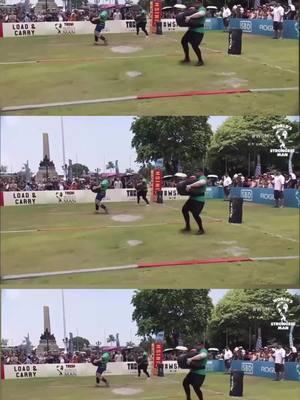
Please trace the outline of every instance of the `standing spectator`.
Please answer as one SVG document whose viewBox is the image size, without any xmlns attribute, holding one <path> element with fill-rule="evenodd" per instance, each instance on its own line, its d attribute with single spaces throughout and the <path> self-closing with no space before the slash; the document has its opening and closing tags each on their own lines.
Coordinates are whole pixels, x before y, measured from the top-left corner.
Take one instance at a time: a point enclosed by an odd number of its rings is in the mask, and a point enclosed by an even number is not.
<svg viewBox="0 0 300 400">
<path fill-rule="evenodd" d="M 280 171 L 277 171 L 274 178 L 273 182 L 274 186 L 274 190 L 275 208 L 279 208 L 277 207 L 283 208 L 284 196 L 284 191 L 285 179 L 283 175 L 282 175 Z"/>
<path fill-rule="evenodd" d="M 282 347 L 281 344 L 278 344 L 274 352 L 275 365 L 275 369 L 276 377 L 275 381 L 279 381 L 283 379 L 284 375 L 284 368 L 286 352 L 285 351 Z"/>
<path fill-rule="evenodd" d="M 231 12 L 227 4 L 223 8 L 222 15 L 224 27 L 224 31 L 227 32 L 228 30 L 229 23 L 231 14 Z"/>
<path fill-rule="evenodd" d="M 231 367 L 232 357 L 233 359 L 233 354 L 231 350 L 227 347 L 226 346 L 224 353 L 224 358 L 225 374 L 228 373 L 229 373 Z"/>
<path fill-rule="evenodd" d="M 280 3 L 276 3 L 276 5 L 273 10 L 273 26 L 274 34 L 273 39 L 280 39 L 282 38 L 283 22 L 284 14 L 284 10 Z"/>
<path fill-rule="evenodd" d="M 113 16 L 113 20 L 122 20 L 122 15 L 119 9 L 118 9 L 114 11 Z"/>
<path fill-rule="evenodd" d="M 224 202 L 226 199 L 227 201 L 230 194 L 230 188 L 232 184 L 232 181 L 227 172 L 224 176 L 223 180 L 224 196 Z"/>
<path fill-rule="evenodd" d="M 114 188 L 117 189 L 122 189 L 123 187 L 123 185 L 120 179 L 121 178 L 116 178 L 116 180 L 114 182 Z"/>
</svg>

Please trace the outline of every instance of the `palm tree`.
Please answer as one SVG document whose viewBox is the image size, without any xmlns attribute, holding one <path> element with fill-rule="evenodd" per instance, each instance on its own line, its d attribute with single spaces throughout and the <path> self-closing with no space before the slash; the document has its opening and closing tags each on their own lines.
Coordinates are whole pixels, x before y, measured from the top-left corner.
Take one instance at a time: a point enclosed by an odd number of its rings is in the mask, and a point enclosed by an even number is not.
<svg viewBox="0 0 300 400">
<path fill-rule="evenodd" d="M 115 169 L 115 164 L 111 161 L 110 160 L 106 166 L 106 170 L 107 169 L 111 171 L 114 169 Z"/>
<path fill-rule="evenodd" d="M 107 339 L 107 343 L 110 343 L 111 344 L 116 342 L 116 340 L 113 334 L 110 334 L 108 338 Z"/>
</svg>

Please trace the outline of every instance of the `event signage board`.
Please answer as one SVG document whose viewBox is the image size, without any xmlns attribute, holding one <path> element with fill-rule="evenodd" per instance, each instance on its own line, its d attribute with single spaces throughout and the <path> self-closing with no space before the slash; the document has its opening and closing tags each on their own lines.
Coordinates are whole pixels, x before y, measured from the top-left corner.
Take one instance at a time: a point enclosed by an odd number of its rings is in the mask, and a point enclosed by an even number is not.
<svg viewBox="0 0 300 400">
<path fill-rule="evenodd" d="M 234 187 L 236 188 L 231 188 L 230 193 L 230 197 L 242 197 L 246 202 L 250 202 L 269 205 L 274 205 L 274 190 L 267 188 L 248 188 Z M 298 208 L 300 207 L 300 189 L 284 189 L 284 206 Z"/>
<path fill-rule="evenodd" d="M 273 35 L 273 21 L 265 19 L 244 19 L 230 18 L 230 28 L 237 28 L 242 29 L 242 32 L 256 35 L 260 35 L 272 37 Z M 296 20 L 285 20 L 283 23 L 283 38 L 295 39 L 299 39 L 299 22 Z"/>
<path fill-rule="evenodd" d="M 94 376 L 96 368 L 90 363 L 70 363 L 66 364 L 38 364 L 4 365 L 2 367 L 2 379 L 24 379 L 37 378 L 54 377 L 77 376 Z M 105 373 L 108 375 L 133 375 L 137 374 L 137 362 L 112 362 L 107 364 L 107 370 Z M 190 370 L 180 369 L 178 366 L 177 361 L 160 361 L 164 367 L 164 373 L 168 374 L 179 373 L 186 373 Z M 207 364 L 207 372 L 216 371 L 224 371 L 223 361 L 217 360 L 209 360 Z M 150 362 L 150 367 L 152 367 L 153 362 Z M 162 349 L 159 354 L 163 354 Z"/>
<path fill-rule="evenodd" d="M 275 362 L 267 362 L 253 361 L 255 362 L 248 361 L 244 361 L 234 360 L 231 367 L 234 370 L 239 370 L 243 371 L 247 375 L 256 376 L 270 378 L 275 379 Z M 285 365 L 285 380 L 293 380 L 300 381 L 300 363 L 292 362 L 286 362 Z"/>
<path fill-rule="evenodd" d="M 157 23 L 161 21 L 162 11 L 162 4 L 161 0 L 152 0 L 150 3 L 150 9 L 151 27 L 151 31 L 154 33 L 156 33 L 156 29 Z"/>
</svg>

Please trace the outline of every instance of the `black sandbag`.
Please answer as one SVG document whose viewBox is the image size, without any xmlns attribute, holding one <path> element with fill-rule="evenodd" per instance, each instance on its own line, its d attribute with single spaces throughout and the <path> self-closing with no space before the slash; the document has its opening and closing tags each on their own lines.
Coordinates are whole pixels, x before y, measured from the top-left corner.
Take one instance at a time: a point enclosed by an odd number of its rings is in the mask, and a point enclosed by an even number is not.
<svg viewBox="0 0 300 400">
<path fill-rule="evenodd" d="M 193 361 L 189 364 L 187 364 L 187 359 L 190 358 L 191 358 L 198 354 L 198 352 L 196 351 L 190 351 L 192 352 L 185 353 L 177 357 L 177 361 L 179 368 L 184 369 L 191 369 L 195 370 L 200 369 L 204 369 L 203 362 L 202 360 L 195 360 Z"/>
<path fill-rule="evenodd" d="M 190 16 L 198 12 L 195 8 L 190 8 L 182 12 L 177 14 L 176 17 L 176 21 L 178 26 L 183 27 L 189 27 L 193 28 L 204 27 L 203 23 L 201 23 L 202 19 L 202 17 L 193 19 L 190 19 L 188 23 L 185 22 L 185 18 L 188 16 Z"/>
<path fill-rule="evenodd" d="M 179 195 L 188 196 L 197 196 L 204 195 L 205 193 L 205 186 L 204 186 L 193 188 L 189 191 L 186 190 L 186 186 L 194 183 L 197 182 L 197 179 L 192 179 L 194 180 L 188 179 L 178 183 L 176 187 Z"/>
</svg>

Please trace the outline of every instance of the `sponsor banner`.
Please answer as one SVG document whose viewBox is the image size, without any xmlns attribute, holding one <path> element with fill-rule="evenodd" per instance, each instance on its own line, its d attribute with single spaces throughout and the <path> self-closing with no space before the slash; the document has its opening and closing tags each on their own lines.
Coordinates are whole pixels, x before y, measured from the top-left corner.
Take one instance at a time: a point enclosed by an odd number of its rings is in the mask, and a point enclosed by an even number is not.
<svg viewBox="0 0 300 400">
<path fill-rule="evenodd" d="M 55 377 L 77 376 L 81 377 L 86 376 L 94 376 L 97 368 L 90 363 L 81 363 L 79 364 L 71 363 L 69 364 L 41 364 L 3 365 L 3 369 L 1 371 L 2 379 L 23 379 Z M 137 363 L 133 362 L 112 362 L 107 364 L 107 369 L 105 373 L 107 375 L 137 375 Z M 190 370 L 180 369 L 178 366 L 177 361 L 159 361 L 163 363 L 164 373 L 168 374 L 181 373 L 186 373 Z M 206 367 L 208 372 L 219 372 L 224 371 L 224 364 L 222 360 L 209 360 Z M 149 364 L 150 368 L 152 367 L 152 363 Z"/>
<path fill-rule="evenodd" d="M 163 174 L 161 169 L 156 168 L 153 170 L 151 170 L 151 192 L 153 201 L 157 200 L 156 199 L 157 193 L 158 192 L 162 190 Z"/>
<path fill-rule="evenodd" d="M 263 377 L 270 378 L 275 378 L 275 362 L 263 362 L 257 361 L 253 362 L 237 361 L 232 361 L 232 370 L 239 370 L 244 371 L 245 374 L 248 375 Z M 291 380 L 300 381 L 300 363 L 292 362 L 286 362 L 285 365 L 285 380 Z"/>
<path fill-rule="evenodd" d="M 243 197 L 244 201 L 262 204 L 274 205 L 274 190 L 266 188 L 239 188 L 231 188 L 230 193 L 230 197 Z M 300 208 L 300 190 L 294 189 L 284 189 L 284 206 L 289 207 Z"/>
<path fill-rule="evenodd" d="M 246 19 L 239 19 L 231 18 L 230 21 L 230 28 L 238 28 L 242 29 L 244 33 L 247 33 L 257 35 L 263 35 L 273 37 L 273 20 L 250 19 L 252 20 Z M 291 39 L 299 39 L 299 22 L 292 20 L 284 20 L 283 23 L 283 37 Z"/>
<path fill-rule="evenodd" d="M 27 37 L 51 35 L 62 36 L 68 35 L 93 34 L 95 26 L 88 21 L 68 21 L 66 22 L 36 22 L 38 23 L 31 22 L 27 23 L 23 22 L 17 23 L 3 23 L 3 37 Z M 135 32 L 135 20 L 119 20 L 117 21 L 107 21 L 103 33 L 122 33 Z"/>
<path fill-rule="evenodd" d="M 153 365 L 154 369 L 156 369 L 158 368 L 158 364 L 161 364 L 163 360 L 163 345 L 161 342 L 158 342 L 154 343 L 153 361 Z"/>
<path fill-rule="evenodd" d="M 34 22 L 4 23 L 0 23 L 0 37 L 25 37 L 42 36 L 53 35 L 57 36 L 89 34 L 92 35 L 94 31 L 95 26 L 88 21 L 68 21 L 64 22 Z M 120 21 L 107 21 L 103 33 L 127 33 L 136 31 L 136 24 L 134 20 L 122 20 Z M 186 31 L 187 28 L 178 26 L 175 19 L 161 19 L 159 18 L 152 27 L 156 29 L 156 22 L 162 21 L 162 28 L 163 32 L 174 31 Z M 205 30 L 218 30 L 223 29 L 222 19 L 218 18 L 208 18 L 205 22 Z M 152 19 L 148 21 L 149 26 L 153 23 Z M 157 12 L 155 15 L 158 16 Z"/>
<path fill-rule="evenodd" d="M 4 197 L 3 192 L 0 192 L 0 207 L 4 206 Z"/>
</svg>

